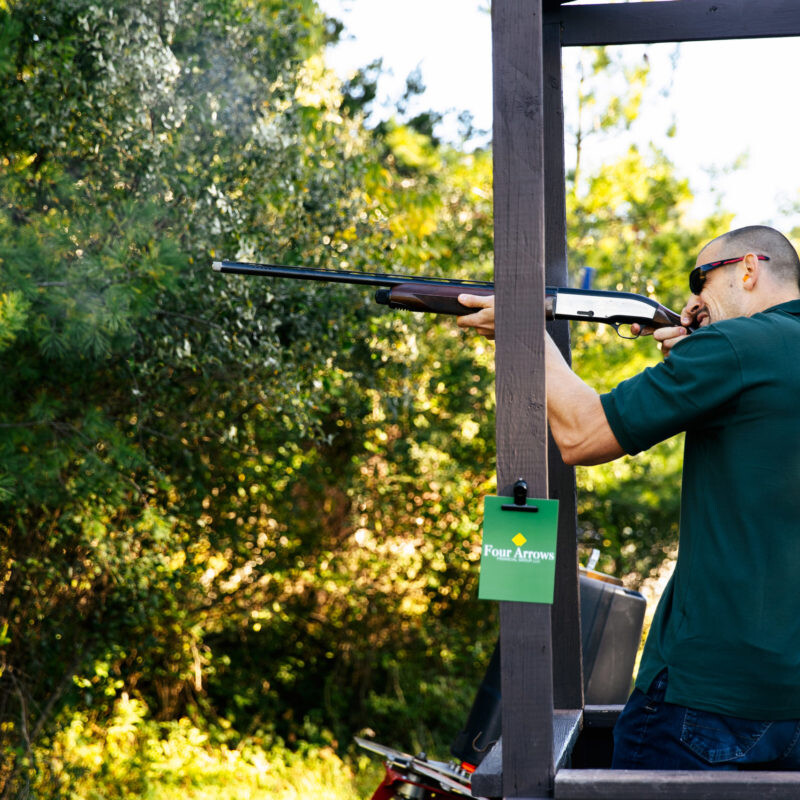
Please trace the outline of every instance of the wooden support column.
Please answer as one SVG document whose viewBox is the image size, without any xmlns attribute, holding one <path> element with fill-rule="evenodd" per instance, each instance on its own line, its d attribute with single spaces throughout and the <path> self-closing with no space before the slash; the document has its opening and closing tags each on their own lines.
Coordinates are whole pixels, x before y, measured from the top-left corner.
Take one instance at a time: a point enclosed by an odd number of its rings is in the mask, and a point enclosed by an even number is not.
<svg viewBox="0 0 800 800">
<path fill-rule="evenodd" d="M 526 479 L 531 497 L 546 497 L 548 489 L 544 370 L 544 214 L 542 21 L 541 0 L 493 0 L 492 11 L 494 116 L 493 129 L 495 273 L 497 319 L 496 334 L 497 452 L 498 492 L 510 496 L 515 479 Z M 551 609 L 548 605 L 505 602 L 500 605 L 502 684 L 502 794 L 508 798 L 550 797 L 554 785 Z"/>
<path fill-rule="evenodd" d="M 577 523 L 575 469 L 564 464 L 553 439 L 549 437 L 548 455 L 549 497 L 559 500 L 559 518 L 554 605 L 552 611 L 554 692 L 554 706 L 558 709 L 581 709 L 583 705 L 583 683 L 577 555 Z M 543 28 L 544 143 L 545 196 L 545 246 L 546 262 L 545 275 L 547 286 L 568 287 L 566 206 L 561 41 L 560 24 L 545 24 Z M 547 322 L 547 329 L 567 361 L 571 363 L 569 323 L 563 320 Z"/>
</svg>

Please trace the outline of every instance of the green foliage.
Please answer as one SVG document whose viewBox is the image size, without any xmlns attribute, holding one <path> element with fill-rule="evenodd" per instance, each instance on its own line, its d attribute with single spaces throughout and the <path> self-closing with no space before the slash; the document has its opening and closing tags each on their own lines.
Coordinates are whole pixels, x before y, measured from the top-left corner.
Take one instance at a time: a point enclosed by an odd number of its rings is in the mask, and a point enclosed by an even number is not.
<svg viewBox="0 0 800 800">
<path fill-rule="evenodd" d="M 185 719 L 173 722 L 157 722 L 150 717 L 144 704 L 123 694 L 114 705 L 113 713 L 101 729 L 83 714 L 76 714 L 48 745 L 48 754 L 57 766 L 47 775 L 42 774 L 32 782 L 31 789 L 35 796 L 87 800 L 99 800 L 106 797 L 157 800 L 200 800 L 213 797 L 217 800 L 301 800 L 311 796 L 333 800 L 357 800 L 380 782 L 379 771 L 362 760 L 356 766 L 341 758 L 329 747 L 306 746 L 293 751 L 278 743 L 266 749 L 257 739 L 247 738 L 232 744 L 230 735 L 213 727 L 200 729 Z"/>
<path fill-rule="evenodd" d="M 388 737 L 404 725 L 406 746 L 456 726 L 489 648 L 494 617 L 473 600 L 477 547 L 473 508 L 492 475 L 491 353 L 477 340 L 467 347 L 451 326 L 377 310 L 356 289 L 219 277 L 208 268 L 213 257 L 274 258 L 300 263 L 474 275 L 484 267 L 490 239 L 489 154 L 438 150 L 422 133 L 398 126 L 370 141 L 343 107 L 337 85 L 317 54 L 326 33 L 313 4 L 217 0 L 127 5 L 41 1 L 0 11 L 1 35 L 11 42 L 1 69 L 5 107 L 0 196 L 0 549 L 3 598 L 0 709 L 4 749 L 0 777 L 8 793 L 61 779 L 51 733 L 72 717 L 89 726 L 109 723 L 122 689 L 141 699 L 157 720 L 209 719 L 242 735 L 346 743 L 352 730 L 368 723 Z M 141 779 L 138 749 L 119 758 Z"/>
<path fill-rule="evenodd" d="M 606 47 L 587 47 L 580 50 L 576 66 L 578 75 L 577 98 L 577 121 L 573 130 L 569 131 L 575 139 L 575 166 L 571 176 L 577 191 L 583 177 L 582 168 L 582 157 L 587 142 L 599 137 L 618 134 L 630 129 L 638 116 L 647 87 L 650 68 L 646 53 L 640 62 L 632 62 L 622 56 L 619 50 L 615 52 Z"/>
</svg>

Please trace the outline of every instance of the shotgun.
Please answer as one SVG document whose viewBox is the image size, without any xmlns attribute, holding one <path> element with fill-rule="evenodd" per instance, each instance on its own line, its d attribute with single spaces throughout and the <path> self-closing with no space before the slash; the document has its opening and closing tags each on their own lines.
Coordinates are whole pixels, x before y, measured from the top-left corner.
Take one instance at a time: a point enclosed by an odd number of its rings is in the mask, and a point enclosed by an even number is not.
<svg viewBox="0 0 800 800">
<path fill-rule="evenodd" d="M 494 293 L 494 285 L 490 282 L 470 280 L 456 280 L 376 273 L 228 261 L 215 261 L 212 266 L 214 270 L 222 273 L 377 286 L 375 301 L 391 308 L 461 316 L 478 310 L 461 305 L 457 300 L 458 294 L 490 295 Z M 636 323 L 651 329 L 660 327 L 681 325 L 680 316 L 651 298 L 625 292 L 545 287 L 545 312 L 547 320 L 578 320 L 609 324 L 624 338 L 636 338 L 627 326 Z"/>
</svg>

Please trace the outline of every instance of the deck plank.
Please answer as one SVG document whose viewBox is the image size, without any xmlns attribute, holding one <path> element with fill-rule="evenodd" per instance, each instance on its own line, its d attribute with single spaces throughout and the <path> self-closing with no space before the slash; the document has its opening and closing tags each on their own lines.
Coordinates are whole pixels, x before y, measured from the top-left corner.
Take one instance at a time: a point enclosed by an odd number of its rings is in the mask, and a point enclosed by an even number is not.
<svg viewBox="0 0 800 800">
<path fill-rule="evenodd" d="M 800 795 L 800 772 L 721 771 L 701 772 L 679 771 L 640 771 L 589 769 L 585 770 L 563 769 L 556 774 L 554 800 L 796 800 Z"/>
</svg>

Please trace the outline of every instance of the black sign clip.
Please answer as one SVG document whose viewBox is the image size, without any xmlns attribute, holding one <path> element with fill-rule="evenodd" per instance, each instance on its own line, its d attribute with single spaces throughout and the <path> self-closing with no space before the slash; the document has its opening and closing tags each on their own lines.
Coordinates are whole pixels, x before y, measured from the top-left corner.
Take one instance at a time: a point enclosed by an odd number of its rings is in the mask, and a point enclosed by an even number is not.
<svg viewBox="0 0 800 800">
<path fill-rule="evenodd" d="M 520 478 L 513 485 L 514 504 L 504 504 L 500 507 L 503 511 L 539 512 L 538 506 L 527 505 L 527 501 L 528 485 L 524 479 Z"/>
</svg>

